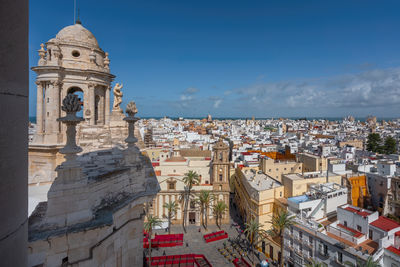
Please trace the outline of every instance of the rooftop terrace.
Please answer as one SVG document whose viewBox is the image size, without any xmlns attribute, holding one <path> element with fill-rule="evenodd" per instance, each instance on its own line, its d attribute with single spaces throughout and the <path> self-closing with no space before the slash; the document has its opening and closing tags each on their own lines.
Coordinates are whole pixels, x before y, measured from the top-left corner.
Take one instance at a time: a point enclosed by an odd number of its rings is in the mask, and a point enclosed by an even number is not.
<svg viewBox="0 0 400 267">
<path fill-rule="evenodd" d="M 258 191 L 262 191 L 275 188 L 280 186 L 283 185 L 269 176 L 263 173 L 250 170 L 245 170 L 244 173 L 246 179 L 249 185 L 254 189 Z"/>
</svg>

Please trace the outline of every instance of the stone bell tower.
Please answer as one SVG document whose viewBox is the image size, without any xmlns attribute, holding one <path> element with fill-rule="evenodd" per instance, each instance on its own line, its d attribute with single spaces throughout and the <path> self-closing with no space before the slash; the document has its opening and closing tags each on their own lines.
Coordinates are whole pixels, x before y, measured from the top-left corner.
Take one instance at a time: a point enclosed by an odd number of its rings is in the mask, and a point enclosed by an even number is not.
<svg viewBox="0 0 400 267">
<path fill-rule="evenodd" d="M 77 20 L 76 24 L 68 26 L 59 31 L 56 36 L 44 44 L 40 44 L 38 65 L 31 68 L 36 74 L 37 96 L 36 133 L 29 147 L 29 184 L 37 184 L 43 182 L 51 182 L 56 175 L 55 168 L 64 160 L 59 151 L 66 142 L 66 126 L 56 120 L 67 115 L 62 109 L 61 101 L 70 93 L 78 94 L 83 114 L 79 114 L 84 120 L 78 128 L 92 127 L 95 133 L 107 128 L 110 118 L 110 99 L 111 83 L 115 77 L 110 72 L 110 60 L 107 53 L 102 50 L 93 34 Z"/>
<path fill-rule="evenodd" d="M 38 66 L 31 68 L 37 75 L 36 81 L 37 89 L 37 132 L 34 138 L 34 144 L 47 145 L 61 145 L 65 140 L 64 136 L 65 130 L 57 118 L 65 116 L 65 112 L 61 111 L 61 100 L 69 93 L 82 93 L 83 116 L 86 124 L 93 125 L 103 125 L 108 123 L 110 112 L 110 86 L 112 81 L 115 76 L 110 74 L 108 53 L 106 53 L 100 48 L 96 39 L 92 33 L 77 22 L 76 24 L 63 28 L 56 36 L 50 40 L 38 50 L 39 56 Z"/>
<path fill-rule="evenodd" d="M 228 208 L 225 213 L 222 219 L 222 222 L 225 223 L 229 222 L 229 204 L 230 190 L 229 181 L 230 173 L 229 150 L 229 146 L 223 142 L 221 137 L 218 142 L 213 146 L 213 150 L 212 171 L 212 179 L 213 191 L 216 196 L 218 200 L 224 201 Z"/>
</svg>

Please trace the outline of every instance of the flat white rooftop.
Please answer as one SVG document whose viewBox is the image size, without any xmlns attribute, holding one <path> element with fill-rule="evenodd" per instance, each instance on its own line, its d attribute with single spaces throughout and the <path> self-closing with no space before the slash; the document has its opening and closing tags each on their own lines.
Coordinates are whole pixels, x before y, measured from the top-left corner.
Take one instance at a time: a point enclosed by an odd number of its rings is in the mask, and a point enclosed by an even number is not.
<svg viewBox="0 0 400 267">
<path fill-rule="evenodd" d="M 281 186 L 282 184 L 277 181 L 269 176 L 263 173 L 259 173 L 253 172 L 250 170 L 245 170 L 244 174 L 247 181 L 250 186 L 254 189 L 258 191 L 262 191 L 272 189 Z"/>
</svg>

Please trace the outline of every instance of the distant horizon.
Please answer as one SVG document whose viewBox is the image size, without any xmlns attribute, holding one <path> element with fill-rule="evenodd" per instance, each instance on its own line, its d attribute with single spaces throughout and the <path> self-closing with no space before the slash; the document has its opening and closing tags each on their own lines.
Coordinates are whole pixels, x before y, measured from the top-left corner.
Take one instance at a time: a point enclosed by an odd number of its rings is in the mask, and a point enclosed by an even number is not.
<svg viewBox="0 0 400 267">
<path fill-rule="evenodd" d="M 272 119 L 277 120 L 281 118 L 286 119 L 296 120 L 300 119 L 313 120 L 320 120 L 339 121 L 343 120 L 346 116 L 340 117 L 315 117 L 311 116 L 309 117 L 305 116 L 293 117 L 282 117 L 254 117 L 255 120 L 267 120 Z M 141 119 L 154 119 L 158 120 L 164 118 L 169 118 L 173 120 L 176 120 L 180 118 L 187 119 L 199 120 L 208 118 L 207 116 L 203 117 L 194 117 L 172 116 L 137 116 Z M 213 120 L 251 120 L 253 117 L 212 117 Z M 386 121 L 400 119 L 400 117 L 380 117 L 376 116 L 378 122 L 384 120 Z M 355 120 L 363 122 L 367 119 L 368 115 L 364 117 L 354 117 Z M 36 124 L 36 116 L 29 116 L 29 121 Z"/>
</svg>

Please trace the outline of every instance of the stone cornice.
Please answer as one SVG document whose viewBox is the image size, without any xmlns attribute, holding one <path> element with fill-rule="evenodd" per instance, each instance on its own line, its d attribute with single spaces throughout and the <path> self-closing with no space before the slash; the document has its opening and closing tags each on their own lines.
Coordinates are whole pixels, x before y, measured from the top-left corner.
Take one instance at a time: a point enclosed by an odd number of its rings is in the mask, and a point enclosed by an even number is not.
<svg viewBox="0 0 400 267">
<path fill-rule="evenodd" d="M 45 72 L 47 73 L 53 71 L 61 71 L 73 73 L 96 74 L 94 75 L 96 75 L 109 77 L 108 78 L 114 79 L 116 76 L 107 72 L 97 71 L 98 70 L 84 69 L 78 69 L 66 68 L 58 66 L 36 66 L 31 68 L 31 70 L 35 71 L 39 76 L 40 74 L 40 72 Z"/>
</svg>

